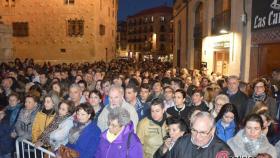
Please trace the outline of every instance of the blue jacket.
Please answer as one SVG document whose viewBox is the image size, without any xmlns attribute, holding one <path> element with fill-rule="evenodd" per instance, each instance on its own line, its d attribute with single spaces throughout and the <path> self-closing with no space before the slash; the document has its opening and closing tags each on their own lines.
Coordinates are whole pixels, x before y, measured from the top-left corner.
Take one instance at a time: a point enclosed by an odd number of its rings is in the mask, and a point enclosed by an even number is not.
<svg viewBox="0 0 280 158">
<path fill-rule="evenodd" d="M 5 155 L 9 153 L 13 152 L 14 148 L 15 144 L 14 146 L 15 141 L 10 135 L 12 131 L 12 127 L 9 124 L 9 120 L 4 118 L 4 119 L 0 121 L 0 158 L 3 155 Z"/>
<path fill-rule="evenodd" d="M 128 123 L 120 134 L 111 144 L 107 139 L 107 133 L 108 129 L 102 133 L 100 143 L 97 151 L 95 157 L 98 158 L 143 158 L 143 152 L 142 145 L 138 137 L 134 132 L 134 127 L 132 122 Z M 130 135 L 129 143 L 128 141 L 129 135 Z"/>
<path fill-rule="evenodd" d="M 22 106 L 21 104 L 17 104 L 17 105 L 13 107 L 11 106 L 7 106 L 6 111 L 7 117 L 9 118 L 10 124 L 11 126 L 15 125 L 16 122 L 20 111 L 22 107 Z"/>
<path fill-rule="evenodd" d="M 236 134 L 236 125 L 233 119 L 233 121 L 232 121 L 228 127 L 224 128 L 221 123 L 221 118 L 216 124 L 216 134 L 218 137 L 219 138 L 225 142 L 226 142 Z"/>
<path fill-rule="evenodd" d="M 66 146 L 71 148 L 80 153 L 80 158 L 94 158 L 95 153 L 99 143 L 101 131 L 94 120 L 88 126 L 84 128 L 75 144 L 70 144 L 69 142 Z"/>
</svg>

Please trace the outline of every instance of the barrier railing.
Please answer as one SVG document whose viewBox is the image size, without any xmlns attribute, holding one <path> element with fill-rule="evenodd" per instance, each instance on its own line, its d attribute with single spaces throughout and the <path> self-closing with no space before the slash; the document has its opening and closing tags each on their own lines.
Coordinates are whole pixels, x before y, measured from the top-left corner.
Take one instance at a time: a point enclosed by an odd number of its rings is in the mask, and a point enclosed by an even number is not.
<svg viewBox="0 0 280 158">
<path fill-rule="evenodd" d="M 54 158 L 57 156 L 54 153 L 41 147 L 37 147 L 37 149 L 34 144 L 24 139 L 25 140 L 18 140 L 17 138 L 16 143 L 16 154 L 17 158 Z"/>
</svg>

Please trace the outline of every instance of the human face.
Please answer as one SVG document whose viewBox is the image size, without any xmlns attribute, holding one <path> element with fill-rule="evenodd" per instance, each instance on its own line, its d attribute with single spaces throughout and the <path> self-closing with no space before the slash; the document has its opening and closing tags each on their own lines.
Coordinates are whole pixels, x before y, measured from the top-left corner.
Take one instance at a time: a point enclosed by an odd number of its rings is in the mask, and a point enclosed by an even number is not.
<svg viewBox="0 0 280 158">
<path fill-rule="evenodd" d="M 97 94 L 93 93 L 92 92 L 89 99 L 89 103 L 93 106 L 99 106 L 99 105 L 101 102 L 102 101 L 100 97 L 99 99 L 99 96 Z"/>
<path fill-rule="evenodd" d="M 265 87 L 263 82 L 260 82 L 256 84 L 254 88 L 254 91 L 256 95 L 259 95 L 265 92 Z"/>
<path fill-rule="evenodd" d="M 182 94 L 183 93 L 177 92 L 176 91 L 174 98 L 175 105 L 181 108 L 182 107 L 184 106 L 185 99 Z"/>
<path fill-rule="evenodd" d="M 45 74 L 41 74 L 40 73 L 39 78 L 41 84 L 46 84 L 47 80 L 46 75 Z"/>
<path fill-rule="evenodd" d="M 89 114 L 85 111 L 82 109 L 81 109 L 77 111 L 77 120 L 81 123 L 86 123 L 90 120 L 91 114 Z"/>
<path fill-rule="evenodd" d="M 68 107 L 69 107 L 66 103 L 62 103 L 60 106 L 59 111 L 59 116 L 66 116 L 68 113 Z"/>
<path fill-rule="evenodd" d="M 183 136 L 184 132 L 180 130 L 179 125 L 180 124 L 172 124 L 170 125 L 169 126 L 169 134 L 173 142 L 174 141 L 175 143 L 176 140 L 182 136 Z"/>
<path fill-rule="evenodd" d="M 197 118 L 195 122 L 194 121 L 193 126 L 191 130 L 191 136 L 193 140 L 193 143 L 198 146 L 201 147 L 209 143 L 209 142 L 214 135 L 215 131 L 215 129 L 208 118 L 204 117 L 200 118 Z"/>
<path fill-rule="evenodd" d="M 35 100 L 31 97 L 27 97 L 25 100 L 25 107 L 28 111 L 29 110 L 33 109 L 36 105 L 36 104 Z"/>
<path fill-rule="evenodd" d="M 203 100 L 203 97 L 199 94 L 201 93 L 194 93 L 192 96 L 192 102 L 196 105 L 200 105 L 202 100 Z"/>
<path fill-rule="evenodd" d="M 54 84 L 52 87 L 52 88 L 55 92 L 60 93 L 61 89 L 61 88 L 58 84 Z"/>
<path fill-rule="evenodd" d="M 151 114 L 152 118 L 156 121 L 161 121 L 163 119 L 164 109 L 161 108 L 161 105 L 152 105 L 151 108 Z"/>
<path fill-rule="evenodd" d="M 177 89 L 181 89 L 180 88 L 179 84 L 173 81 L 172 80 L 171 85 L 172 88 L 175 92 Z"/>
<path fill-rule="evenodd" d="M 109 94 L 110 86 L 111 86 L 109 82 L 105 82 L 102 86 L 102 89 L 105 95 L 108 95 Z"/>
<path fill-rule="evenodd" d="M 136 100 L 137 94 L 138 93 L 134 92 L 135 91 L 131 88 L 126 88 L 125 91 L 125 97 L 127 102 L 131 103 Z"/>
<path fill-rule="evenodd" d="M 153 91 L 156 93 L 160 93 L 162 89 L 161 84 L 158 82 L 154 84 L 153 87 Z"/>
<path fill-rule="evenodd" d="M 82 80 L 82 77 L 80 76 L 76 76 L 75 83 L 77 83 Z"/>
<path fill-rule="evenodd" d="M 120 131 L 121 133 L 122 127 L 121 125 L 120 127 L 120 125 L 116 119 L 114 120 L 110 120 L 108 123 L 108 129 L 110 132 L 111 133 L 115 135 L 117 135 Z"/>
<path fill-rule="evenodd" d="M 77 102 L 79 102 L 82 95 L 82 94 L 81 90 L 75 87 L 71 87 L 73 88 L 70 88 L 69 93 L 70 99 L 76 103 Z"/>
<path fill-rule="evenodd" d="M 85 88 L 85 84 L 81 83 L 79 83 L 79 88 L 80 86 L 82 92 L 83 91 L 87 88 Z"/>
<path fill-rule="evenodd" d="M 142 101 L 146 101 L 148 98 L 150 94 L 150 93 L 149 89 L 141 88 L 140 93 L 140 97 Z"/>
<path fill-rule="evenodd" d="M 13 107 L 17 105 L 19 102 L 18 98 L 14 96 L 10 96 L 9 99 L 9 105 Z"/>
<path fill-rule="evenodd" d="M 49 110 L 53 108 L 54 106 L 54 104 L 51 98 L 52 97 L 46 97 L 44 101 L 44 106 L 46 110 Z"/>
<path fill-rule="evenodd" d="M 248 138 L 252 140 L 256 140 L 261 136 L 262 130 L 260 123 L 259 123 L 255 121 L 248 121 L 245 126 L 244 131 L 245 129 L 245 134 Z"/>
<path fill-rule="evenodd" d="M 222 121 L 227 124 L 229 124 L 233 121 L 235 116 L 234 115 L 232 112 L 228 112 L 224 114 L 222 118 Z"/>
<path fill-rule="evenodd" d="M 224 104 L 225 104 L 224 101 L 220 100 L 222 99 L 217 99 L 215 102 L 215 109 L 213 109 L 217 112 L 215 113 L 219 113 Z"/>
<path fill-rule="evenodd" d="M 114 89 L 110 91 L 109 94 L 110 107 L 113 108 L 122 106 L 121 105 L 123 100 L 123 96 L 122 96 L 120 91 L 115 89 Z"/>
<path fill-rule="evenodd" d="M 173 91 L 172 89 L 168 88 L 167 87 L 164 91 L 164 99 L 168 101 L 173 99 L 174 96 Z"/>
<path fill-rule="evenodd" d="M 231 78 L 233 79 L 229 79 L 227 84 L 229 91 L 236 93 L 238 90 L 239 83 L 237 79 L 235 79 Z"/>
</svg>

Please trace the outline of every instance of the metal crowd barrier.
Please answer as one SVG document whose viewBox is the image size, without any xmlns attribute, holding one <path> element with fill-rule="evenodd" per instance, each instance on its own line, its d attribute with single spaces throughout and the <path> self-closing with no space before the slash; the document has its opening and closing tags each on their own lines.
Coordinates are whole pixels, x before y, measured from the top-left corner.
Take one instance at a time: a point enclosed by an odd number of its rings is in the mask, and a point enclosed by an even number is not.
<svg viewBox="0 0 280 158">
<path fill-rule="evenodd" d="M 19 158 L 54 158 L 57 156 L 54 153 L 41 147 L 36 148 L 34 144 L 24 139 L 25 140 L 18 140 L 17 138 L 16 143 L 16 157 Z"/>
</svg>

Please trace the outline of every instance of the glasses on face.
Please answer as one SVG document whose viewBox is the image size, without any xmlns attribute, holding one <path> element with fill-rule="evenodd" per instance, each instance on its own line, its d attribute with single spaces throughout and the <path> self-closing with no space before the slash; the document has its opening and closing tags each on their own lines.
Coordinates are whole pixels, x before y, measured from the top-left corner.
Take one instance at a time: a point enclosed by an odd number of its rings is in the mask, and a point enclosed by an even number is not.
<svg viewBox="0 0 280 158">
<path fill-rule="evenodd" d="M 197 135 L 198 134 L 203 137 L 207 137 L 210 133 L 212 131 L 213 127 L 211 127 L 211 128 L 208 132 L 204 131 L 199 131 L 193 128 L 191 128 L 191 134 L 193 135 Z"/>
</svg>

